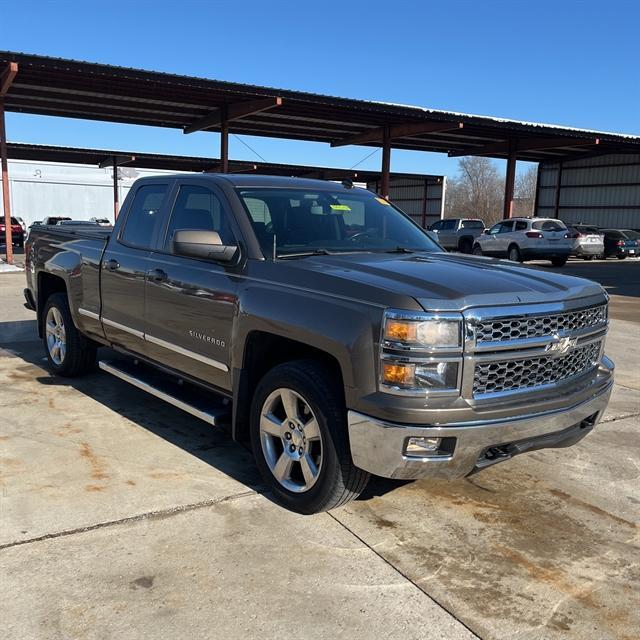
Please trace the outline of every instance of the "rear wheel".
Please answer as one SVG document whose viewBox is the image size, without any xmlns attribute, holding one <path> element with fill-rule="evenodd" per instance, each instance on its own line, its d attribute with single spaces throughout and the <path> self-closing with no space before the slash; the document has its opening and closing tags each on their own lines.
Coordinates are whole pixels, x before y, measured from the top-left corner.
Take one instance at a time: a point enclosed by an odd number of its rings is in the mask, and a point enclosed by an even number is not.
<svg viewBox="0 0 640 640">
<path fill-rule="evenodd" d="M 619 260 L 623 260 L 627 257 L 624 255 L 617 255 L 617 257 Z"/>
<path fill-rule="evenodd" d="M 553 258 L 552 257 L 551 262 L 554 267 L 561 267 L 565 265 L 568 259 L 567 257 L 556 257 L 558 258 Z"/>
<path fill-rule="evenodd" d="M 268 372 L 259 384 L 252 401 L 251 420 L 251 442 L 256 463 L 265 481 L 283 506 L 298 513 L 311 514 L 335 508 L 357 497 L 365 487 L 370 474 L 353 465 L 349 448 L 345 409 L 341 391 L 335 379 L 325 367 L 313 360 L 300 360 L 280 365 Z"/>
<path fill-rule="evenodd" d="M 66 295 L 62 293 L 55 293 L 48 298 L 44 310 L 44 334 L 43 341 L 50 368 L 58 375 L 68 377 L 78 376 L 88 372 L 95 366 L 96 354 L 96 346 L 83 337 L 73 323 Z"/>
<path fill-rule="evenodd" d="M 461 253 L 466 254 L 471 254 L 472 252 L 473 244 L 472 246 L 472 242 L 469 238 L 466 238 L 462 239 L 459 245 L 459 249 Z"/>
<path fill-rule="evenodd" d="M 508 250 L 508 259 L 511 261 L 517 262 L 521 262 L 522 260 L 521 254 L 519 249 L 517 245 L 511 245 Z"/>
<path fill-rule="evenodd" d="M 476 243 L 473 247 L 473 252 L 472 250 L 473 255 L 480 256 L 484 255 L 483 254 L 481 247 L 477 244 Z"/>
</svg>

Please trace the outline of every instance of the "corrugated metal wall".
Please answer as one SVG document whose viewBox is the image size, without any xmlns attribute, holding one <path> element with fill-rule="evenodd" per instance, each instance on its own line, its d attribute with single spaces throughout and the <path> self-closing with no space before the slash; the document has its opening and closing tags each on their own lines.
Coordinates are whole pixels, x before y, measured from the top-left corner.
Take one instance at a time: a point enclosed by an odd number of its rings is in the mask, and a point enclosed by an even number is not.
<svg viewBox="0 0 640 640">
<path fill-rule="evenodd" d="M 446 177 L 434 179 L 391 178 L 389 188 L 389 194 L 390 200 L 411 217 L 421 226 L 426 227 L 443 217 L 444 205 L 444 196 L 446 189 Z M 379 182 L 367 183 L 368 189 L 377 193 L 381 190 Z"/>
<path fill-rule="evenodd" d="M 541 163 L 539 169 L 536 215 L 541 216 L 557 217 L 568 223 L 582 222 L 603 227 L 640 229 L 640 154 L 620 154 L 594 157 L 582 160 Z"/>
</svg>

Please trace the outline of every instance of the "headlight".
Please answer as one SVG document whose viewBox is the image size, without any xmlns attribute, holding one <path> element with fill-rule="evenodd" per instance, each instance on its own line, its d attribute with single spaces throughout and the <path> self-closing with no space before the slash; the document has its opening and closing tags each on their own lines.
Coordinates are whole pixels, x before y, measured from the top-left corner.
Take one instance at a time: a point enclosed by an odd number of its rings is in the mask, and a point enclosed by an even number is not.
<svg viewBox="0 0 640 640">
<path fill-rule="evenodd" d="M 439 393 L 451 395 L 459 394 L 462 365 L 462 315 L 454 313 L 424 313 L 394 310 L 387 310 L 384 315 L 380 349 L 380 380 L 381 390 L 392 393 L 415 395 Z"/>
<path fill-rule="evenodd" d="M 410 314 L 394 311 L 385 312 L 383 339 L 386 346 L 405 348 L 424 348 L 428 350 L 456 350 L 461 347 L 461 320 L 435 315 L 422 317 L 415 314 Z"/>
</svg>

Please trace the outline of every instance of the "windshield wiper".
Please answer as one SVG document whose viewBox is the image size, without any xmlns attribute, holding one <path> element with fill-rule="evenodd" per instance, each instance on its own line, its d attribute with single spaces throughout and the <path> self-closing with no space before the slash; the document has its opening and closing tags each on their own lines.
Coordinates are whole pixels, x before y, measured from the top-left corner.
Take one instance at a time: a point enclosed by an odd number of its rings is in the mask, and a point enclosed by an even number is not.
<svg viewBox="0 0 640 640">
<path fill-rule="evenodd" d="M 323 255 L 334 255 L 326 249 L 316 249 L 311 251 L 282 254 L 276 255 L 277 259 L 283 259 L 305 257 Z"/>
</svg>

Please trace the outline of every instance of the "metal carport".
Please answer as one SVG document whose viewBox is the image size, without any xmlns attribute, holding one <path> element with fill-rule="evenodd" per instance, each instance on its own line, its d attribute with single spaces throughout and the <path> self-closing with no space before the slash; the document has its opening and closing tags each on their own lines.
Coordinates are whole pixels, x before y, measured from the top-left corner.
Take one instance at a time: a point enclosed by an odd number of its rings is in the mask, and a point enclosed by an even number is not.
<svg viewBox="0 0 640 640">
<path fill-rule="evenodd" d="M 6 184 L 6 140 L 3 112 L 8 111 L 176 128 L 186 133 L 203 130 L 220 132 L 220 172 L 228 171 L 228 136 L 230 128 L 241 134 L 323 142 L 336 146 L 353 144 L 382 147 L 381 193 L 388 197 L 391 148 L 447 153 L 451 156 L 480 155 L 507 159 L 504 216 L 511 216 L 516 163 L 518 159 L 537 162 L 562 158 L 577 158 L 600 153 L 631 153 L 640 151 L 640 137 L 442 111 L 418 107 L 367 101 L 106 65 L 5 51 L 0 53 L 0 128 L 3 180 Z M 9 199 L 4 195 L 5 216 L 9 216 Z"/>
</svg>

